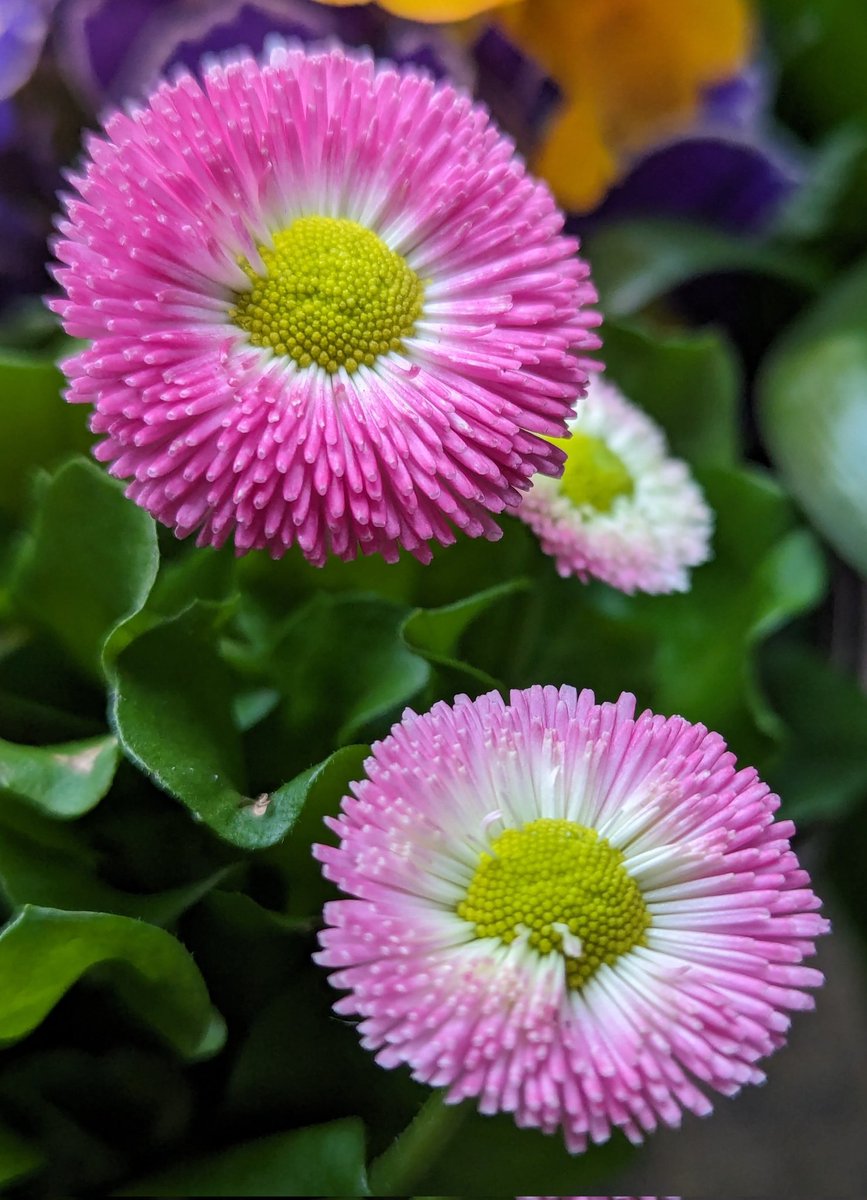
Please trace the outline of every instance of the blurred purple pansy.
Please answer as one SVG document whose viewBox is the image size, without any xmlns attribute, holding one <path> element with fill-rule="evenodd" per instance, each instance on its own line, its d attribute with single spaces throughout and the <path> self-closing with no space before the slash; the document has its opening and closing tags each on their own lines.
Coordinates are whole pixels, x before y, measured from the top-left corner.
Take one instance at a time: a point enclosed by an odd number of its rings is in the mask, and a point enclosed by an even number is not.
<svg viewBox="0 0 867 1200">
<path fill-rule="evenodd" d="M 23 112 L 10 101 L 0 101 L 0 241 L 0 309 L 19 296 L 41 291 L 48 281 L 43 268 L 47 255 L 46 240 L 55 203 L 54 193 L 60 182 L 54 146 L 54 128 L 50 115 L 31 111 Z"/>
<path fill-rule="evenodd" d="M 538 147 L 539 141 L 562 96 L 558 85 L 539 63 L 527 54 L 496 25 L 488 25 L 473 44 L 472 51 L 477 73 L 476 88 L 478 96 L 490 109 L 495 119 L 515 140 L 520 151 L 529 158 Z"/>
<path fill-rule="evenodd" d="M 754 65 L 740 76 L 708 90 L 701 118 L 692 130 L 659 143 L 636 158 L 627 174 L 613 187 L 592 215 L 592 220 L 631 217 L 666 217 L 692 220 L 739 232 L 760 232 L 803 180 L 805 166 L 794 148 L 783 142 L 768 123 L 767 79 L 760 67 Z"/>
<path fill-rule="evenodd" d="M 467 56 L 436 27 L 390 18 L 370 4 L 335 8 L 305 0 L 164 0 L 63 0 L 59 15 L 58 37 L 64 52 L 61 60 L 73 86 L 92 108 L 144 94 L 156 78 L 178 64 L 198 73 L 202 59 L 241 47 L 258 55 L 270 35 L 310 43 L 334 37 L 349 46 L 369 45 L 377 57 L 388 57 L 398 63 L 424 67 L 436 77 L 448 76 L 463 86 L 473 86 L 473 71 Z"/>
<path fill-rule="evenodd" d="M 58 0 L 3 0 L 0 4 L 0 100 L 5 100 L 26 84 L 36 67 L 49 31 L 52 14 Z"/>
</svg>

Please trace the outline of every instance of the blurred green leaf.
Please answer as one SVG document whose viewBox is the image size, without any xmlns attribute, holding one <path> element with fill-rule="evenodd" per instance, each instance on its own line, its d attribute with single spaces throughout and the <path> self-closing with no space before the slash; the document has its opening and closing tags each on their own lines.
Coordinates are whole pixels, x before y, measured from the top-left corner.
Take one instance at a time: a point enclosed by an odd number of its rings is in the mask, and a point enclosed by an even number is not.
<svg viewBox="0 0 867 1200">
<path fill-rule="evenodd" d="M 49 746 L 26 746 L 0 740 L 0 788 L 5 788 L 30 801 L 43 811 L 59 818 L 77 817 L 93 808 L 109 789 L 117 766 L 118 748 L 114 737 L 106 736 L 81 741 Z"/>
<path fill-rule="evenodd" d="M 785 330 L 771 349 L 768 358 L 768 365 L 772 367 L 781 356 L 808 343 L 853 332 L 861 334 L 867 332 L 867 311 L 864 306 L 867 295 L 867 258 L 862 258 L 846 272 L 836 278 L 832 286 L 824 291 L 822 297 Z"/>
<path fill-rule="evenodd" d="M 276 1112 L 284 1122 L 301 1124 L 363 1114 L 369 1133 L 371 1155 L 379 1155 L 405 1127 L 430 1095 L 430 1089 L 413 1081 L 406 1070 L 384 1071 L 360 1044 L 356 1028 L 348 1022 L 336 1019 L 331 1009 L 336 997 L 323 972 L 311 966 L 307 945 L 307 963 L 293 962 L 283 984 L 262 995 L 257 991 L 254 1003 L 248 1008 L 250 1026 L 237 1050 L 226 1092 L 226 1115 L 231 1125 L 259 1128 Z M 246 966 L 249 961 L 244 944 L 241 961 Z M 275 964 L 272 959 L 268 976 L 273 975 Z M 281 962 L 288 957 L 284 948 Z"/>
<path fill-rule="evenodd" d="M 311 1196 L 369 1196 L 364 1165 L 365 1144 L 363 1124 L 356 1120 L 343 1120 L 259 1139 L 231 1147 L 221 1152 L 174 1166 L 118 1191 L 117 1195 L 177 1196 L 181 1195 L 274 1197 Z"/>
<path fill-rule="evenodd" d="M 855 249 L 865 241 L 862 214 L 864 189 L 867 184 L 867 127 L 854 120 L 833 129 L 816 149 L 806 177 L 784 205 L 772 224 L 775 237 L 795 241 L 821 242 L 823 252 L 833 254 L 835 261 L 848 261 Z"/>
<path fill-rule="evenodd" d="M 274 621 L 285 619 L 287 599 L 296 604 L 321 592 L 338 593 L 344 592 L 373 594 L 398 603 L 411 603 L 417 589 L 423 582 L 429 568 L 409 554 L 403 554 L 396 563 L 386 563 L 379 555 L 361 556 L 347 563 L 331 555 L 322 567 L 315 567 L 298 552 L 292 552 L 275 561 L 262 554 L 248 554 L 236 562 L 241 587 L 267 608 Z"/>
<path fill-rule="evenodd" d="M 785 115 L 791 117 L 808 132 L 825 129 L 841 121 L 856 117 L 867 120 L 867 91 L 864 86 L 864 63 L 867 58 L 867 12 L 861 0 L 761 0 L 767 36 L 782 67 L 782 93 Z"/>
<path fill-rule="evenodd" d="M 755 666 L 756 645 L 798 614 L 813 608 L 825 591 L 826 575 L 822 553 L 808 531 L 796 528 L 790 504 L 771 478 L 756 471 L 711 471 L 701 475 L 707 496 L 718 517 L 715 560 L 695 572 L 692 591 L 687 595 L 661 598 L 654 606 L 647 597 L 638 601 L 647 619 L 658 632 L 659 644 L 652 706 L 656 711 L 681 713 L 722 733 L 741 757 L 753 759 L 767 751 L 767 740 L 781 737 L 781 722 L 763 694 Z"/>
<path fill-rule="evenodd" d="M 43 1165 L 44 1156 L 38 1147 L 15 1132 L 4 1123 L 0 1122 L 0 1188 L 5 1188 L 38 1170 Z"/>
<path fill-rule="evenodd" d="M 27 744 L 56 743 L 80 740 L 105 733 L 105 689 L 97 679 L 84 675 L 51 635 L 17 625 L 10 628 L 0 655 L 0 733 L 8 740 Z"/>
<path fill-rule="evenodd" d="M 768 450 L 786 483 L 812 521 L 842 557 L 863 574 L 867 574 L 867 491 L 863 485 L 867 443 L 867 260 L 850 272 L 819 304 L 787 331 L 769 354 L 758 382 L 758 414 Z"/>
<path fill-rule="evenodd" d="M 763 656 L 763 673 L 770 698 L 788 728 L 781 755 L 767 779 L 781 797 L 783 815 L 800 821 L 839 820 L 853 812 L 867 800 L 867 697 L 854 679 L 843 675 L 810 646 L 791 641 L 782 641 L 769 647 Z"/>
<path fill-rule="evenodd" d="M 585 237 L 582 253 L 592 265 L 594 282 L 599 293 L 601 307 L 606 314 L 617 317 L 634 314 L 674 289 L 698 277 L 724 272 L 744 272 L 770 276 L 806 293 L 814 292 L 823 282 L 823 270 L 803 254 L 771 247 L 763 243 L 708 227 L 651 219 L 609 222 Z"/>
<path fill-rule="evenodd" d="M 653 417 L 665 430 L 672 452 L 696 466 L 732 466 L 740 449 L 738 405 L 741 382 L 739 366 L 729 343 L 717 334 L 707 331 L 669 335 L 654 334 L 639 325 L 610 319 L 605 322 L 605 351 L 606 373 L 622 389 L 626 396 Z"/>
<path fill-rule="evenodd" d="M 250 1026 L 258 1022 L 262 1012 L 283 990 L 288 983 L 315 970 L 310 957 L 312 946 L 309 928 L 300 932 L 297 922 L 265 907 L 243 892 L 213 890 L 184 920 L 184 940 L 207 980 L 214 1003 L 224 1015 L 239 1049 Z M 285 1120 L 285 1108 L 278 1105 L 272 1110 L 280 1113 L 281 1126 L 315 1123 L 319 1114 L 303 1114 L 296 1120 Z M 285 1061 L 276 1042 L 270 1059 L 275 1071 L 286 1077 Z M 292 1005 L 283 1008 L 283 1019 L 289 1026 L 302 1019 Z M 332 1111 L 321 1118 L 352 1114 Z M 330 1017 L 326 1016 L 326 1025 L 332 1025 Z M 328 1014 L 327 1001 L 322 1010 Z"/>
<path fill-rule="evenodd" d="M 48 628 L 79 665 L 92 674 L 100 673 L 103 647 L 115 627 L 142 607 L 157 573 L 158 557 L 153 518 L 124 497 L 121 487 L 96 466 L 78 458 L 62 466 L 43 489 L 31 535 L 24 547 L 11 584 L 13 597 L 23 617 Z"/>
<path fill-rule="evenodd" d="M 22 511 L 29 497 L 32 475 L 37 468 L 51 469 L 63 458 L 77 451 L 86 451 L 92 439 L 87 431 L 84 411 L 64 402 L 60 395 L 63 378 L 57 367 L 48 359 L 20 354 L 10 350 L 0 350 L 0 509 L 16 514 Z"/>
<path fill-rule="evenodd" d="M 46 1044 L 49 1039 L 35 1039 L 6 1057 L 6 1064 L 0 1078 L 0 1104 L 33 1139 L 45 1156 L 37 1186 L 39 1196 L 73 1197 L 109 1194 L 118 1180 L 152 1168 L 154 1156 L 176 1142 L 188 1129 L 192 1096 L 185 1064 L 159 1044 L 98 1046 L 92 1050 Z M 86 998 L 93 1007 L 94 1025 L 105 1016 L 107 1005 L 100 1010 L 92 990 Z M 70 1013 L 70 1025 L 79 1023 Z"/>
<path fill-rule="evenodd" d="M 82 1074 L 82 1056 L 70 1050 L 62 1050 L 53 1054 L 28 1053 L 28 1047 L 11 1056 L 12 1062 L 0 1078 L 0 1084 L 6 1104 L 17 1115 L 22 1112 L 22 1126 L 31 1131 L 44 1156 L 37 1178 L 28 1181 L 18 1190 L 26 1196 L 84 1196 L 110 1180 L 117 1180 L 123 1172 L 123 1158 L 108 1144 L 112 1138 L 106 1123 L 101 1130 L 89 1127 L 78 1115 L 91 1094 L 94 1073 Z M 57 1072 L 52 1069 L 57 1061 L 66 1062 L 75 1057 L 79 1068 L 77 1102 L 70 1103 L 65 1095 L 59 1102 L 56 1094 Z"/>
<path fill-rule="evenodd" d="M 101 979 L 110 980 L 126 1007 L 140 1019 L 148 1023 L 185 1058 L 198 1058 L 215 1052 L 223 1042 L 224 1028 L 220 1016 L 211 1008 L 205 984 L 187 951 L 171 934 L 146 923 L 104 913 L 74 912 L 27 906 L 0 932 L 0 973 L 6 982 L 0 1000 L 0 1041 L 17 1041 L 35 1028 L 81 976 L 102 963 Z"/>
<path fill-rule="evenodd" d="M 442 1154 L 438 1155 L 414 1190 L 422 1195 L 502 1196 L 537 1192 L 558 1196 L 576 1193 L 579 1187 L 598 1187 L 627 1166 L 635 1151 L 619 1133 L 603 1146 L 591 1146 L 582 1156 L 568 1153 L 561 1136 L 545 1135 L 536 1130 L 517 1128 L 512 1114 L 502 1113 L 489 1117 L 471 1111 Z"/>
<path fill-rule="evenodd" d="M 7 737 L 18 740 L 27 740 L 42 743 L 65 737 L 92 733 L 105 722 L 80 714 L 67 711 L 57 706 L 19 695 L 0 687 L 0 728 Z"/>
<path fill-rule="evenodd" d="M 226 876 L 226 869 L 213 872 L 206 878 L 159 892 L 140 892 L 121 890 L 101 877 L 99 859 L 89 846 L 79 827 L 58 826 L 57 822 L 6 795 L 0 808 L 0 887 L 12 906 L 31 904 L 60 909 L 104 912 L 140 918 L 157 925 L 168 925 L 221 881 Z"/>
<path fill-rule="evenodd" d="M 47 309 L 42 297 L 31 295 L 23 295 L 6 302 L 0 320 L 0 347 L 34 354 L 47 355 L 50 350 L 61 354 L 74 342 L 63 334 L 57 317 Z"/>
</svg>

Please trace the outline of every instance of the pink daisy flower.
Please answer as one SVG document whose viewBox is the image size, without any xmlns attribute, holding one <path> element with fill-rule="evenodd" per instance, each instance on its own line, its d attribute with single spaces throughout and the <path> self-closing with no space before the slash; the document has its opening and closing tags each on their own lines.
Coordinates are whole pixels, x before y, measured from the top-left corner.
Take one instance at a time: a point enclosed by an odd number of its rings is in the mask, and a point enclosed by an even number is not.
<svg viewBox="0 0 867 1200">
<path fill-rule="evenodd" d="M 666 593 L 690 590 L 689 569 L 709 559 L 713 516 L 685 462 L 670 457 L 663 432 L 650 417 L 626 399 L 611 383 L 596 377 L 576 416 L 569 423 L 571 438 L 558 442 L 567 452 L 567 463 L 560 479 L 536 479 L 534 488 L 522 501 L 516 514 L 534 530 L 545 552 L 553 557 L 560 576 L 596 577 L 624 592 Z"/>
<path fill-rule="evenodd" d="M 772 820 L 779 801 L 751 768 L 740 770 L 721 737 L 681 718 L 634 713 L 634 697 L 625 694 L 615 703 L 596 704 L 592 692 L 539 686 L 512 693 L 509 705 L 496 693 L 439 704 L 422 717 L 409 710 L 367 760 L 366 773 L 329 824 L 340 844 L 314 847 L 326 875 L 351 897 L 327 904 L 318 962 L 334 970 L 330 982 L 349 993 L 334 1006 L 340 1014 L 359 1014 L 362 1042 L 385 1068 L 408 1063 L 415 1079 L 446 1090 L 449 1103 L 475 1096 L 481 1112 L 513 1111 L 518 1125 L 563 1131 L 570 1151 L 606 1140 L 615 1126 L 636 1142 L 660 1122 L 677 1126 L 683 1109 L 704 1115 L 712 1109 L 705 1090 L 731 1095 L 764 1077 L 756 1062 L 783 1044 L 790 1011 L 814 1007 L 806 990 L 822 983 L 821 973 L 800 964 L 829 926 L 789 844 L 793 823 Z"/>
<path fill-rule="evenodd" d="M 206 69 L 201 85 L 187 74 L 157 88 L 146 106 L 111 115 L 103 137 L 91 137 L 55 250 L 64 297 L 52 302 L 68 333 L 93 344 L 66 362 L 69 401 L 93 404 L 92 429 L 104 437 L 94 453 L 129 484 L 127 494 L 182 537 L 198 529 L 198 543 L 220 546 L 232 535 L 237 552 L 262 547 L 276 557 L 296 542 L 312 562 L 376 551 L 393 561 L 402 547 L 426 562 L 431 542 L 450 543 L 456 527 L 471 537 L 501 535 L 491 515 L 516 504 L 535 473 L 558 474 L 564 455 L 545 438 L 562 434 L 591 367 L 581 353 L 598 345 L 588 272 L 546 187 L 529 177 L 510 144 L 466 95 L 415 72 L 382 66 L 335 48 L 313 52 L 279 46 L 263 65 L 249 57 Z"/>
</svg>

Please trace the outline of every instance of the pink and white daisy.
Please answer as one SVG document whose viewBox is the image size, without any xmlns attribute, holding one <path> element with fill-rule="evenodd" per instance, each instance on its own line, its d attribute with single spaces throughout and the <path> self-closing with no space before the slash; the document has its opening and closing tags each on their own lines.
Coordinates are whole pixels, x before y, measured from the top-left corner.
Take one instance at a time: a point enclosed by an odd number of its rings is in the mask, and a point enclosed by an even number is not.
<svg viewBox="0 0 867 1200">
<path fill-rule="evenodd" d="M 351 897 L 327 904 L 318 960 L 347 995 L 334 1006 L 340 1014 L 359 1014 L 362 1042 L 385 1068 L 408 1063 L 415 1079 L 446 1090 L 449 1103 L 475 1096 L 481 1112 L 513 1111 L 518 1125 L 562 1130 L 573 1153 L 620 1127 L 636 1143 L 660 1122 L 677 1126 L 683 1108 L 702 1115 L 712 1108 L 704 1089 L 730 1095 L 765 1078 L 756 1063 L 783 1044 L 791 1011 L 814 1006 L 806 990 L 822 983 L 821 973 L 800 964 L 829 926 L 789 844 L 793 823 L 772 819 L 779 802 L 751 768 L 739 770 L 721 736 L 676 716 L 634 715 L 634 697 L 597 705 L 590 691 L 539 686 L 512 693 L 508 704 L 496 693 L 439 704 L 421 717 L 409 710 L 365 762 L 366 778 L 353 786 L 339 816 L 328 821 L 340 844 L 314 847 L 326 876 Z"/>
<path fill-rule="evenodd" d="M 626 399 L 612 383 L 596 378 L 569 426 L 572 438 L 557 442 L 568 452 L 564 472 L 558 480 L 538 478 L 531 492 L 522 501 L 517 513 L 536 533 L 545 552 L 553 557 L 560 576 L 596 577 L 624 592 L 666 593 L 690 589 L 689 569 L 709 559 L 713 517 L 685 462 L 670 457 L 664 433 L 650 417 Z"/>
<path fill-rule="evenodd" d="M 450 543 L 456 527 L 470 536 L 499 537 L 492 515 L 516 504 L 535 473 L 558 474 L 564 455 L 545 438 L 562 434 L 591 367 L 581 354 L 598 345 L 588 272 L 545 185 L 533 180 L 482 109 L 454 87 L 332 48 L 310 52 L 279 45 L 262 64 L 249 57 L 205 69 L 202 85 L 187 74 L 157 88 L 146 106 L 111 115 L 102 137 L 91 137 L 55 248 L 64 296 L 52 303 L 69 333 L 93 344 L 66 362 L 69 401 L 93 404 L 92 429 L 105 436 L 94 453 L 129 484 L 127 494 L 182 537 L 198 529 L 198 543 L 219 546 L 232 535 L 237 552 L 263 547 L 278 557 L 295 542 L 312 562 L 376 551 L 393 561 L 401 546 L 426 562 L 431 542 Z"/>
</svg>

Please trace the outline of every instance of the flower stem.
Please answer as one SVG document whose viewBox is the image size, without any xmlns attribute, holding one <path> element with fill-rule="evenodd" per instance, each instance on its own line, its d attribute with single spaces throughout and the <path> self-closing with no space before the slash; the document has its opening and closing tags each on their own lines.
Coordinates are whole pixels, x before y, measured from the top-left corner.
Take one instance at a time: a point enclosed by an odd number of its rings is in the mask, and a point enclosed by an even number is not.
<svg viewBox="0 0 867 1200">
<path fill-rule="evenodd" d="M 388 1196 L 409 1194 L 415 1184 L 423 1177 L 462 1121 L 468 1109 L 468 1104 L 449 1105 L 445 1103 L 445 1093 L 439 1091 L 432 1094 L 413 1120 L 384 1153 L 371 1164 L 369 1179 L 370 1190 L 373 1195 Z"/>
</svg>

